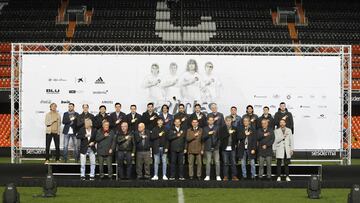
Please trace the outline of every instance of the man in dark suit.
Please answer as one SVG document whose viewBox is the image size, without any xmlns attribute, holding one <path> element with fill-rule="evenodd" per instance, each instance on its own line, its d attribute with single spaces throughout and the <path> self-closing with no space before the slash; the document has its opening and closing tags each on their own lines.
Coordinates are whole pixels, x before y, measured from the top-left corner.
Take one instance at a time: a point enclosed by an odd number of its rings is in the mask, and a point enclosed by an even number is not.
<svg viewBox="0 0 360 203">
<path fill-rule="evenodd" d="M 273 130 L 274 130 L 274 128 L 275 124 L 274 119 L 270 113 L 269 112 L 269 108 L 268 106 L 264 106 L 263 109 L 263 113 L 257 120 L 257 127 L 260 128 L 261 126 L 261 121 L 265 119 L 269 120 L 269 128 Z"/>
<path fill-rule="evenodd" d="M 121 121 L 121 127 L 120 131 L 118 131 L 116 138 L 116 145 L 117 159 L 118 171 L 117 171 L 119 180 L 120 179 L 124 179 L 125 178 L 124 173 L 124 161 L 126 161 L 126 178 L 129 179 L 131 178 L 132 168 L 132 158 L 134 157 L 135 153 L 135 148 L 134 133 L 128 129 L 128 123 L 123 121 L 122 123 Z"/>
<path fill-rule="evenodd" d="M 115 132 L 119 131 L 120 127 L 120 124 L 122 121 L 126 121 L 126 114 L 122 112 L 121 111 L 121 104 L 119 103 L 115 103 L 115 112 L 111 113 L 110 115 L 111 127 Z"/>
<path fill-rule="evenodd" d="M 202 128 L 203 128 L 207 125 L 207 121 L 205 113 L 201 112 L 201 105 L 199 104 L 195 104 L 194 108 L 195 108 L 194 114 L 193 112 L 190 116 L 189 123 L 188 125 L 190 126 L 192 124 L 190 123 L 193 119 L 197 119 L 199 123 L 199 127 Z"/>
<path fill-rule="evenodd" d="M 166 130 L 170 130 L 171 127 L 173 123 L 173 119 L 174 119 L 173 115 L 169 113 L 169 106 L 165 104 L 161 107 L 161 114 L 160 112 L 159 116 L 163 121 L 164 122 L 163 125 L 165 126 Z"/>
<path fill-rule="evenodd" d="M 186 137 L 186 130 L 181 128 L 181 122 L 179 118 L 178 118 L 174 120 L 174 125 L 170 131 L 169 134 L 170 150 L 171 160 L 170 158 L 171 163 L 170 168 L 170 180 L 174 180 L 175 179 L 176 169 L 178 166 L 178 172 L 179 180 L 185 180 L 184 177 L 184 153 L 186 153 L 187 144 Z"/>
<path fill-rule="evenodd" d="M 208 114 L 208 116 L 212 116 L 214 119 L 214 125 L 215 125 L 219 128 L 225 125 L 224 117 L 222 113 L 218 112 L 218 108 L 216 103 L 212 103 L 210 106 L 211 113 Z"/>
<path fill-rule="evenodd" d="M 143 113 L 141 118 L 141 122 L 143 122 L 147 130 L 151 131 L 150 132 L 150 134 L 152 130 L 156 125 L 156 118 L 158 118 L 158 114 L 155 112 L 154 111 L 154 103 L 151 103 L 151 102 L 147 104 L 147 111 Z"/>
<path fill-rule="evenodd" d="M 78 162 L 78 157 L 79 159 L 78 152 L 78 143 L 76 137 L 77 132 L 77 128 L 75 120 L 79 115 L 74 109 L 75 105 L 73 103 L 69 103 L 68 107 L 68 111 L 63 114 L 63 118 L 62 122 L 64 125 L 63 129 L 64 139 L 64 145 L 63 152 L 64 162 L 67 162 L 68 157 L 68 147 L 70 139 L 72 140 L 74 151 L 74 155 L 73 153 L 76 162 Z"/>
<path fill-rule="evenodd" d="M 141 122 L 141 115 L 136 112 L 137 108 L 138 107 L 134 104 L 133 103 L 130 107 L 130 112 L 131 113 L 127 114 L 126 118 L 127 122 L 129 125 L 129 131 L 133 132 L 137 131 L 138 124 Z"/>
<path fill-rule="evenodd" d="M 80 128 L 84 127 L 85 119 L 87 119 L 87 118 L 92 120 L 93 123 L 94 121 L 94 115 L 89 112 L 89 105 L 87 104 L 83 104 L 82 107 L 83 111 L 79 116 L 75 118 L 77 127 L 77 129 L 82 129 Z"/>
<path fill-rule="evenodd" d="M 187 130 L 189 128 L 188 121 L 188 116 L 186 112 L 185 111 L 185 105 L 183 104 L 179 104 L 178 111 L 179 112 L 174 115 L 174 119 L 180 119 L 181 123 L 181 126 L 182 128 Z"/>
<path fill-rule="evenodd" d="M 281 102 L 279 107 L 278 112 L 276 112 L 274 116 L 274 120 L 275 128 L 279 128 L 280 126 L 280 120 L 285 120 L 286 124 L 286 127 L 291 129 L 292 133 L 294 133 L 294 123 L 292 113 L 287 110 L 285 102 Z"/>
<path fill-rule="evenodd" d="M 250 118 L 250 121 L 252 128 L 257 129 L 262 127 L 260 125 L 258 128 L 257 124 L 257 121 L 258 117 L 255 113 L 254 115 L 254 110 L 252 105 L 248 105 L 246 108 L 246 115 L 245 113 L 242 117 L 243 120 L 246 117 Z M 242 122 L 243 124 L 243 121 Z"/>
</svg>

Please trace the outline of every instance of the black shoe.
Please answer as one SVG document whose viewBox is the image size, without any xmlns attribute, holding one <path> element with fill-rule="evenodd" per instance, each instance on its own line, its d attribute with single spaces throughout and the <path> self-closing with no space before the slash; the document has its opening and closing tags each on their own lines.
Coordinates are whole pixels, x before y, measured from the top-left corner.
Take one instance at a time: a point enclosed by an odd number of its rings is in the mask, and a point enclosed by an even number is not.
<svg viewBox="0 0 360 203">
<path fill-rule="evenodd" d="M 195 179 L 191 176 L 191 177 L 188 178 L 191 180 Z"/>
<path fill-rule="evenodd" d="M 87 179 L 84 177 L 80 177 L 81 182 L 82 181 L 85 181 Z"/>
<path fill-rule="evenodd" d="M 105 178 L 104 175 L 100 175 L 100 179 L 104 179 Z"/>
<path fill-rule="evenodd" d="M 149 180 L 151 177 L 147 175 L 146 175 L 143 177 L 147 180 Z"/>
</svg>

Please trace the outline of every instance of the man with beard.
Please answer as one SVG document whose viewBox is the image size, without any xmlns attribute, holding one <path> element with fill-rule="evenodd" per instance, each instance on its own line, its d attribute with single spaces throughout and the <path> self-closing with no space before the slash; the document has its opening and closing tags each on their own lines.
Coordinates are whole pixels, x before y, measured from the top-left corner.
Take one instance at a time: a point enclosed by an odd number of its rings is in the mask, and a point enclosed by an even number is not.
<svg viewBox="0 0 360 203">
<path fill-rule="evenodd" d="M 274 121 L 276 128 L 279 128 L 280 126 L 280 120 L 285 120 L 286 124 L 286 127 L 291 129 L 292 133 L 294 133 L 294 128 L 293 117 L 291 113 L 290 113 L 286 107 L 286 106 L 285 102 L 281 102 L 279 107 L 278 112 L 275 113 L 274 117 Z"/>
<path fill-rule="evenodd" d="M 193 112 L 190 116 L 189 122 L 190 122 L 194 119 L 197 119 L 199 123 L 199 127 L 201 128 L 204 128 L 207 124 L 206 115 L 202 112 L 201 111 L 201 105 L 199 104 L 195 104 L 194 109 L 195 109 L 194 114 Z M 190 123 L 189 126 L 191 125 Z"/>
<path fill-rule="evenodd" d="M 181 127 L 184 129 L 188 129 L 189 125 L 188 127 L 188 116 L 186 112 L 185 111 L 185 105 L 183 104 L 179 104 L 178 111 L 179 112 L 174 115 L 174 119 L 180 119 L 181 123 Z"/>
<path fill-rule="evenodd" d="M 158 118 L 158 114 L 155 112 L 154 111 L 154 103 L 151 102 L 147 104 L 147 111 L 142 114 L 141 123 L 142 121 L 145 125 L 147 130 L 149 130 L 151 133 L 152 129 L 156 126 L 156 118 Z"/>
</svg>

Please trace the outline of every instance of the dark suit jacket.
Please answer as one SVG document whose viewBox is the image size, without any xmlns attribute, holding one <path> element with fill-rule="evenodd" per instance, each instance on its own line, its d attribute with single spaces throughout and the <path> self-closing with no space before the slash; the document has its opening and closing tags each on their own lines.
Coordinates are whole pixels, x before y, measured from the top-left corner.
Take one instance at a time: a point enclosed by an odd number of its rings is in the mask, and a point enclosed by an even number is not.
<svg viewBox="0 0 360 203">
<path fill-rule="evenodd" d="M 149 130 L 145 130 L 145 136 L 147 137 L 143 138 L 142 137 L 138 131 L 135 134 L 135 138 L 136 150 L 137 152 L 142 151 L 150 151 L 151 146 L 150 135 L 151 137 L 150 132 Z M 144 143 L 143 141 L 144 139 Z"/>
<path fill-rule="evenodd" d="M 111 124 L 111 120 L 108 114 L 106 112 L 105 116 L 100 115 L 102 114 L 97 114 L 94 118 L 93 125 L 96 129 L 100 129 L 102 128 L 102 124 L 103 120 L 106 120 L 110 122 L 110 126 Z"/>
<path fill-rule="evenodd" d="M 168 139 L 170 143 L 170 150 L 174 152 L 183 152 L 187 147 L 186 134 L 186 130 L 181 128 L 180 128 L 178 132 L 174 126 L 169 132 Z M 179 135 L 179 136 L 176 135 L 180 134 Z"/>
<path fill-rule="evenodd" d="M 155 112 L 154 112 L 151 114 L 150 115 L 148 111 L 147 111 L 142 114 L 141 121 L 145 124 L 145 128 L 150 131 L 156 126 L 156 118 L 158 118 L 158 114 Z"/>
<path fill-rule="evenodd" d="M 220 148 L 223 152 L 227 148 L 229 140 L 230 135 L 232 139 L 231 145 L 232 151 L 236 151 L 236 149 L 239 135 L 238 137 L 238 135 L 239 131 L 235 127 L 231 126 L 230 130 L 226 125 L 224 126 L 222 126 L 219 130 L 220 144 Z"/>
<path fill-rule="evenodd" d="M 248 143 L 247 150 L 250 159 L 255 159 L 258 150 L 257 145 L 257 132 L 254 128 L 250 126 L 251 127 L 247 130 L 250 132 L 250 135 L 248 135 Z M 244 127 L 243 127 L 239 129 L 238 140 L 238 155 L 241 160 L 243 156 L 245 151 L 245 142 L 247 135 L 246 137 L 245 131 L 246 131 Z M 252 149 L 253 150 L 255 150 L 255 154 L 251 154 Z"/>
<path fill-rule="evenodd" d="M 219 128 L 219 127 L 215 125 L 211 128 L 209 128 L 209 126 L 204 127 L 203 129 L 203 133 L 202 140 L 204 147 L 204 151 L 218 150 L 220 145 Z M 210 134 L 210 132 L 213 132 L 213 134 Z"/>
<path fill-rule="evenodd" d="M 173 121 L 174 117 L 173 115 L 168 113 L 167 115 L 167 119 L 166 120 L 164 116 L 161 112 L 159 115 L 159 117 L 164 121 L 164 125 L 167 130 L 170 130 L 172 125 L 173 125 Z"/>
<path fill-rule="evenodd" d="M 120 125 L 122 122 L 126 122 L 127 121 L 126 118 L 126 114 L 122 112 L 119 113 L 119 116 L 116 115 L 116 112 L 112 112 L 110 115 L 110 125 L 112 129 L 114 129 L 115 132 L 119 131 L 120 127 Z M 117 125 L 116 122 L 119 118 L 120 121 Z"/>
<path fill-rule="evenodd" d="M 160 127 L 156 126 L 152 131 L 150 139 L 151 139 L 152 145 L 153 154 L 155 154 L 159 153 L 159 148 L 162 147 L 165 149 L 168 149 L 168 131 L 165 127 L 165 126 Z"/>
<path fill-rule="evenodd" d="M 188 126 L 191 126 L 191 123 L 194 118 L 197 119 L 198 119 L 199 123 L 199 127 L 202 128 L 204 128 L 207 124 L 207 120 L 206 115 L 202 112 L 200 112 L 200 117 L 201 117 L 199 120 L 195 112 L 192 114 L 191 114 L 188 120 L 189 120 L 188 122 Z"/>
<path fill-rule="evenodd" d="M 129 130 L 133 132 L 137 131 L 138 127 L 138 125 L 141 121 L 141 115 L 137 113 L 135 113 L 134 118 L 133 118 L 131 113 L 130 113 L 126 115 L 126 119 L 129 125 Z"/>
<path fill-rule="evenodd" d="M 174 120 L 178 118 L 179 118 L 181 122 L 181 126 L 183 129 L 187 129 L 191 126 L 188 125 L 188 118 L 189 116 L 185 113 L 181 113 L 179 112 L 174 115 Z"/>
<path fill-rule="evenodd" d="M 82 154 L 86 154 L 87 150 L 89 146 L 89 143 L 94 142 L 95 144 L 96 140 L 95 142 L 97 131 L 95 128 L 92 128 L 90 139 L 89 140 L 86 136 L 86 130 L 83 126 L 79 131 L 76 137 L 78 138 L 76 139 L 80 139 L 80 153 Z M 95 146 L 94 144 L 91 148 L 95 154 L 96 150 Z"/>
<path fill-rule="evenodd" d="M 208 114 L 208 116 L 213 116 L 215 120 L 215 123 L 214 124 L 218 127 L 220 128 L 221 127 L 225 125 L 224 116 L 222 113 L 218 112 L 217 112 L 215 116 L 215 114 L 211 112 L 211 113 Z"/>
<path fill-rule="evenodd" d="M 73 130 L 73 134 L 76 135 L 76 133 L 78 129 L 77 130 L 76 120 L 75 120 L 79 115 L 77 112 L 74 112 L 75 119 L 72 122 L 70 119 L 70 115 L 69 112 L 65 112 L 63 115 L 62 123 L 64 124 L 63 130 L 63 134 L 68 134 L 70 128 L 71 126 Z"/>
<path fill-rule="evenodd" d="M 257 133 L 258 143 L 258 155 L 261 156 L 265 157 L 268 156 L 272 156 L 273 154 L 273 144 L 275 140 L 274 130 L 268 129 L 265 131 L 262 129 L 258 129 Z M 262 149 L 263 145 L 266 145 L 266 149 Z M 267 133 L 269 134 L 266 136 L 264 136 L 266 132 Z"/>
</svg>

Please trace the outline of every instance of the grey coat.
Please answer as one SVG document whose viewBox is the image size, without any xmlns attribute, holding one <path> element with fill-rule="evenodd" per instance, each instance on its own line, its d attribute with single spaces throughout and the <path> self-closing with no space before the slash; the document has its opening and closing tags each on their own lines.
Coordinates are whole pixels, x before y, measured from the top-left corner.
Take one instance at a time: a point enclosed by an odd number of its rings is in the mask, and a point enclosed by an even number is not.
<svg viewBox="0 0 360 203">
<path fill-rule="evenodd" d="M 294 149 L 294 144 L 293 135 L 291 129 L 286 127 L 285 129 L 285 133 L 284 135 L 281 129 L 282 128 L 279 128 L 274 131 L 275 135 L 275 141 L 273 147 L 276 152 L 276 158 L 279 159 L 284 159 L 284 155 L 286 152 L 286 156 L 289 160 L 291 157 L 291 151 L 295 150 Z"/>
<path fill-rule="evenodd" d="M 110 134 L 106 137 L 105 137 L 102 129 L 99 129 L 97 132 L 96 136 L 97 148 L 97 154 L 101 156 L 107 156 L 112 155 L 108 152 L 111 148 L 113 152 L 115 150 L 116 138 L 114 131 L 110 130 L 109 133 Z"/>
</svg>

